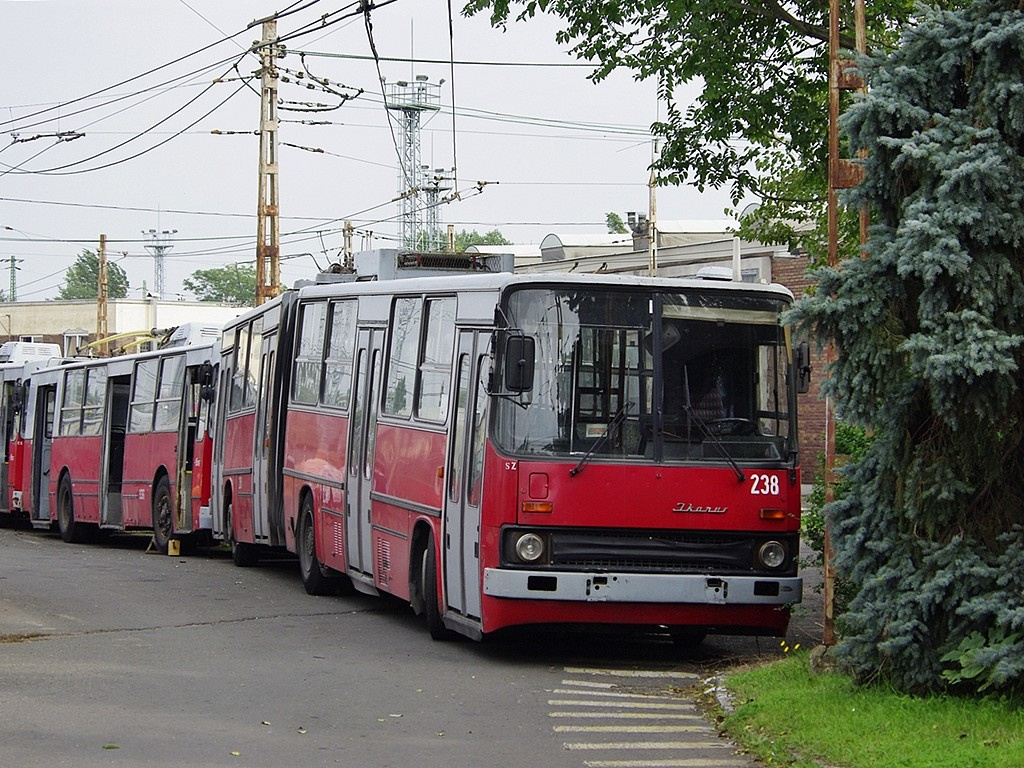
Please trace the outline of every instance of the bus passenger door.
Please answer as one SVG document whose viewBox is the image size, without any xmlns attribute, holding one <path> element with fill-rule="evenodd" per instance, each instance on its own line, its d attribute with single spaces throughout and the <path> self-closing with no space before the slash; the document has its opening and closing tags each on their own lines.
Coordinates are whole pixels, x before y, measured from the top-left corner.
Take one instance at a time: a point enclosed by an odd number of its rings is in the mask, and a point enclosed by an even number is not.
<svg viewBox="0 0 1024 768">
<path fill-rule="evenodd" d="M 361 328 L 358 333 L 352 416 L 349 433 L 348 460 L 348 489 L 346 495 L 346 552 L 348 567 L 355 575 L 364 574 L 369 584 L 373 583 L 372 572 L 371 497 L 376 429 L 382 362 L 383 329 Z"/>
<path fill-rule="evenodd" d="M 50 501 L 49 494 L 51 451 L 56 398 L 56 385 L 44 385 L 37 390 L 35 404 L 35 411 L 33 415 L 33 452 L 31 494 L 31 513 L 33 522 L 50 523 Z"/>
<path fill-rule="evenodd" d="M 16 416 L 16 410 L 13 403 L 15 387 L 21 384 L 12 381 L 3 383 L 3 387 L 0 393 L 0 421 L 3 425 L 4 437 L 3 443 L 4 453 L 3 460 L 0 464 L 0 511 L 12 511 L 10 502 L 11 498 L 10 488 L 12 484 L 11 467 L 14 463 L 13 459 L 14 449 L 14 427 Z"/>
<path fill-rule="evenodd" d="M 100 510 L 99 522 L 101 526 L 123 527 L 124 514 L 122 492 L 124 469 L 125 445 L 130 395 L 130 376 L 125 376 L 109 377 L 107 384 L 105 418 L 103 429 L 104 439 L 100 477 L 100 492 L 99 496 Z"/>
<path fill-rule="evenodd" d="M 176 451 L 177 462 L 175 487 L 176 493 L 173 532 L 190 532 L 194 529 L 192 504 L 193 488 L 193 469 L 196 459 L 196 443 L 200 422 L 200 407 L 202 402 L 199 396 L 200 386 L 198 381 L 199 369 L 196 365 L 186 369 L 184 386 L 182 392 L 182 405 L 179 418 L 178 443 Z"/>
<path fill-rule="evenodd" d="M 469 617 L 479 618 L 481 610 L 481 580 L 479 547 L 482 491 L 482 475 L 486 430 L 487 400 L 486 384 L 489 374 L 489 358 L 486 353 L 489 335 L 478 331 L 461 331 L 455 364 L 456 397 L 454 414 L 449 427 L 449 447 L 443 527 L 445 592 L 447 607 Z"/>
<path fill-rule="evenodd" d="M 272 445 L 275 431 L 274 400 L 272 396 L 272 388 L 274 380 L 276 332 L 262 337 L 256 411 L 256 421 L 254 427 L 253 486 L 253 533 L 255 543 L 270 544 L 271 529 L 270 518 L 272 508 L 277 500 L 272 497 L 276 484 L 271 482 L 270 474 L 275 470 L 271 465 Z"/>
</svg>

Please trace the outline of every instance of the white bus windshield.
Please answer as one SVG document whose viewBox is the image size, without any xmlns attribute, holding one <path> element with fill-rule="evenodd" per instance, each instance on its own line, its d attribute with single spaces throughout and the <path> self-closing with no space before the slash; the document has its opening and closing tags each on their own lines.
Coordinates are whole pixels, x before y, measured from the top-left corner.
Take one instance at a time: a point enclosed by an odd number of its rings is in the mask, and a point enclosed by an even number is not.
<svg viewBox="0 0 1024 768">
<path fill-rule="evenodd" d="M 495 439 L 506 452 L 523 455 L 578 456 L 673 462 L 759 462 L 787 460 L 795 448 L 788 388 L 788 352 L 778 316 L 787 304 L 779 297 L 723 291 L 665 292 L 554 287 L 517 289 L 508 296 L 507 316 L 514 329 L 536 340 L 535 371 L 530 389 L 498 399 Z"/>
</svg>

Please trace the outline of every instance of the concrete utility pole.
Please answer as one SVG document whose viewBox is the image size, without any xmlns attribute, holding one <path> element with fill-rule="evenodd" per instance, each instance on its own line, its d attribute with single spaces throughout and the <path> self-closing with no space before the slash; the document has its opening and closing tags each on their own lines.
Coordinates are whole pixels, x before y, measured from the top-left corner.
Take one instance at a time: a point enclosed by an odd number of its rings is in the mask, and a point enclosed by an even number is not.
<svg viewBox="0 0 1024 768">
<path fill-rule="evenodd" d="M 275 62 L 279 52 L 276 21 L 265 21 L 262 27 L 262 39 L 259 49 L 261 64 L 260 72 L 262 88 L 259 138 L 260 148 L 258 190 L 256 273 L 256 305 L 261 304 L 277 295 L 280 283 L 279 199 L 278 178 L 277 133 L 278 124 L 277 110 L 278 75 Z"/>
<path fill-rule="evenodd" d="M 108 280 L 106 253 L 106 235 L 101 233 L 99 237 L 98 262 L 97 324 L 97 340 L 104 339 L 108 336 L 107 312 Z M 109 344 L 105 342 L 97 349 L 100 355 L 105 357 L 109 355 Z"/>
<path fill-rule="evenodd" d="M 174 246 L 169 241 L 171 235 L 176 234 L 177 230 L 168 230 L 158 231 L 154 229 L 141 232 L 149 242 L 144 246 L 154 256 L 154 291 L 157 298 L 164 298 L 165 292 L 165 280 L 164 255 Z"/>
<path fill-rule="evenodd" d="M 838 219 L 838 190 L 856 187 L 864 177 L 864 170 L 862 164 L 840 157 L 839 135 L 840 91 L 845 90 L 865 90 L 865 84 L 860 77 L 849 72 L 853 62 L 840 58 L 840 0 L 829 0 L 829 119 L 828 128 L 829 162 L 828 217 L 828 264 L 833 267 L 839 265 Z M 824 575 L 823 646 L 835 645 L 834 602 L 835 575 L 829 528 L 826 524 L 824 532 Z M 834 500 L 835 471 L 835 421 L 834 404 L 831 397 L 825 399 L 825 502 L 829 503 Z M 866 17 L 865 0 L 855 0 L 855 43 L 859 53 L 866 53 Z M 867 238 L 868 212 L 863 208 L 860 213 L 860 239 L 862 250 Z M 825 366 L 834 363 L 836 354 L 834 346 L 830 344 L 825 348 Z"/>
</svg>

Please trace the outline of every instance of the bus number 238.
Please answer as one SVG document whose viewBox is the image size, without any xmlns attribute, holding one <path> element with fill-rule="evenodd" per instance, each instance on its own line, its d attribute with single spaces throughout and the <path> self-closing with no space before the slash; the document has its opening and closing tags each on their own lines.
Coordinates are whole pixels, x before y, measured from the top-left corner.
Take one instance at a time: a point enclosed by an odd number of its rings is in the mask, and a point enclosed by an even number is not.
<svg viewBox="0 0 1024 768">
<path fill-rule="evenodd" d="M 751 495 L 770 495 L 774 496 L 779 495 L 780 490 L 779 485 L 779 479 L 777 475 L 759 474 L 753 474 L 752 478 Z"/>
</svg>

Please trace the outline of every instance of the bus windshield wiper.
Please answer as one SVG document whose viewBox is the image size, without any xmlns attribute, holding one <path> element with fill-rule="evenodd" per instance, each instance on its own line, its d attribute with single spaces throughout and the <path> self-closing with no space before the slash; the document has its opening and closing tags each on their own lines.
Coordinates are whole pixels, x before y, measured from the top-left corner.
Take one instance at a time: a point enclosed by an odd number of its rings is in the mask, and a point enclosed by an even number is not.
<svg viewBox="0 0 1024 768">
<path fill-rule="evenodd" d="M 719 449 L 725 459 L 736 474 L 739 483 L 745 482 L 745 475 L 738 463 L 728 451 L 725 445 L 720 439 L 696 413 L 690 401 L 690 392 L 687 369 L 684 365 L 685 401 L 683 405 L 688 417 Z"/>
<path fill-rule="evenodd" d="M 577 465 L 569 471 L 570 476 L 574 476 L 580 473 L 584 467 L 607 440 L 613 429 L 624 421 L 632 404 L 627 402 L 615 413 L 605 428 L 602 434 L 581 458 Z"/>
</svg>

